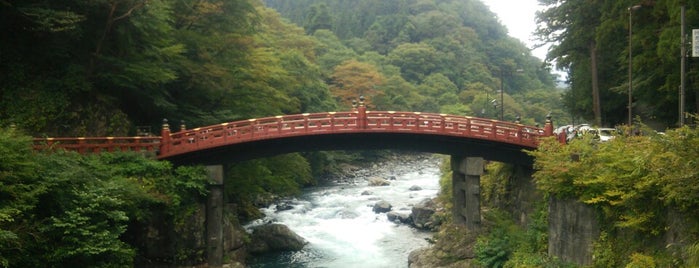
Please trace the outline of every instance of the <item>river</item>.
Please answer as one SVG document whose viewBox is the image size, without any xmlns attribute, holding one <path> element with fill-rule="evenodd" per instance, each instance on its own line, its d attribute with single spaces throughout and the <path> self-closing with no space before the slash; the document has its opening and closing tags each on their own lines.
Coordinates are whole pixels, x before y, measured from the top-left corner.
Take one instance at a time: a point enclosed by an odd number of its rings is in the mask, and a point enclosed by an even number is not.
<svg viewBox="0 0 699 268">
<path fill-rule="evenodd" d="M 385 213 L 375 213 L 372 209 L 373 205 L 381 199 L 390 202 L 394 211 L 409 214 L 411 207 L 426 198 L 436 197 L 439 190 L 439 170 L 440 158 L 428 155 L 411 156 L 407 158 L 403 156 L 393 158 L 378 163 L 369 168 L 358 170 L 354 179 L 350 182 L 306 189 L 305 193 L 299 198 L 285 201 L 294 208 L 286 210 L 277 210 L 276 204 L 262 210 L 266 217 L 250 224 L 247 227 L 272 221 L 286 225 L 309 242 L 303 250 L 296 252 L 277 253 L 258 256 L 249 261 L 249 267 L 366 267 L 370 268 L 397 267 L 408 267 L 408 256 L 411 251 L 428 245 L 427 240 L 433 233 L 417 230 L 410 226 L 389 221 Z M 366 179 L 370 177 L 379 177 L 392 180 L 390 186 L 368 186 Z M 417 185 L 421 190 L 409 189 Z"/>
</svg>

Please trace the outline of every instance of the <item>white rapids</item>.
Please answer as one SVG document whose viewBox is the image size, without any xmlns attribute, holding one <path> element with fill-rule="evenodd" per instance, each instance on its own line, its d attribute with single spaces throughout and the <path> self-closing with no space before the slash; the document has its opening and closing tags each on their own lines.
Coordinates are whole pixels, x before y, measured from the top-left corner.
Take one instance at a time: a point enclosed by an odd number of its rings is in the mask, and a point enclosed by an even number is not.
<svg viewBox="0 0 699 268">
<path fill-rule="evenodd" d="M 292 209 L 277 212 L 276 204 L 262 210 L 267 216 L 246 226 L 249 227 L 269 222 L 284 224 L 310 243 L 301 251 L 266 255 L 257 257 L 249 263 L 249 267 L 378 267 L 408 267 L 408 256 L 411 251 L 428 245 L 426 238 L 432 237 L 431 233 L 417 230 L 410 226 L 389 221 L 385 213 L 375 213 L 372 209 L 374 204 L 381 200 L 387 201 L 393 206 L 392 211 L 409 214 L 412 206 L 427 198 L 435 198 L 439 192 L 440 161 L 439 157 L 423 157 L 418 160 L 398 163 L 394 161 L 379 163 L 362 174 L 388 179 L 394 177 L 389 186 L 368 186 L 365 177 L 357 176 L 354 183 L 306 189 L 306 193 L 299 198 L 286 202 L 292 205 Z M 414 186 L 418 186 L 422 190 L 409 190 Z M 372 194 L 361 195 L 366 191 Z"/>
</svg>

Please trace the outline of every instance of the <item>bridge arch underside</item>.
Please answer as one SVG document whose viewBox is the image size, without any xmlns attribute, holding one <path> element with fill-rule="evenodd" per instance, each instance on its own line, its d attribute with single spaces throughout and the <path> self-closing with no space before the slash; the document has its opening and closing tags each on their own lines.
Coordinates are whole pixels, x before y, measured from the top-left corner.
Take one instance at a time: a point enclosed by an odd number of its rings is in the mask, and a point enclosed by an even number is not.
<svg viewBox="0 0 699 268">
<path fill-rule="evenodd" d="M 513 144 L 474 138 L 469 138 L 432 134 L 396 133 L 368 133 L 349 133 L 296 136 L 261 140 L 209 148 L 183 154 L 162 158 L 178 165 L 190 165 L 195 164 L 212 165 L 226 163 L 237 162 L 295 152 L 329 151 L 340 150 L 382 150 L 386 149 L 416 152 L 425 152 L 467 157 L 482 157 L 487 160 L 496 161 L 520 165 L 531 166 L 534 160 L 524 150 L 529 148 Z"/>
</svg>

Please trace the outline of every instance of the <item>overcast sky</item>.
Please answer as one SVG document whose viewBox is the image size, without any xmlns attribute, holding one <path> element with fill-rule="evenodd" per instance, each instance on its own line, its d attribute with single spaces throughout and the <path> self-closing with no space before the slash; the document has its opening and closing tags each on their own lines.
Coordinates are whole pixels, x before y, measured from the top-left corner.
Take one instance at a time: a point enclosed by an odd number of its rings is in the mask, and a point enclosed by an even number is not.
<svg viewBox="0 0 699 268">
<path fill-rule="evenodd" d="M 537 10 L 542 9 L 538 4 L 538 0 L 480 0 L 484 3 L 497 15 L 502 24 L 508 28 L 509 35 L 520 40 L 527 45 L 530 49 L 536 44 L 532 34 L 536 28 L 535 16 Z M 532 55 L 544 60 L 549 46 L 546 45 L 532 51 Z M 559 75 L 559 82 L 565 80 L 567 75 L 563 70 L 553 69 L 553 73 Z"/>
<path fill-rule="evenodd" d="M 521 40 L 523 42 L 531 49 L 535 43 L 533 40 L 532 33 L 536 28 L 535 17 L 535 13 L 539 8 L 537 0 L 480 0 L 484 3 L 497 15 L 502 24 L 508 28 L 509 35 Z M 535 56 L 544 59 L 546 52 L 546 48 L 540 48 L 531 52 Z"/>
</svg>

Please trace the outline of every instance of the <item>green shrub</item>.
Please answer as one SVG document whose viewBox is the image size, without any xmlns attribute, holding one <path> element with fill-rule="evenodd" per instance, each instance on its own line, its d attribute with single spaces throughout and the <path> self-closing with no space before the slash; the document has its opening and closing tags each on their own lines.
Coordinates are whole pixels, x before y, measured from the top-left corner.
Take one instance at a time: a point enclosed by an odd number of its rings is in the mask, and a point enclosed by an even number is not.
<svg viewBox="0 0 699 268">
<path fill-rule="evenodd" d="M 79 155 L 71 152 L 37 153 L 32 150 L 30 139 L 7 131 L 0 131 L 0 182 L 0 265 L 7 267 L 131 267 L 137 252 L 135 247 L 122 239 L 130 222 L 147 222 L 154 210 L 164 211 L 176 221 L 185 218 L 196 206 L 198 199 L 206 195 L 206 174 L 202 168 L 180 167 L 174 170 L 170 163 L 148 159 L 137 153 L 105 153 L 98 155 Z"/>
<path fill-rule="evenodd" d="M 480 237 L 475 244 L 475 252 L 478 263 L 486 267 L 493 268 L 497 268 L 504 267 L 505 264 L 509 259 L 512 252 L 512 247 L 510 244 L 510 238 L 504 232 L 494 231 L 488 238 Z"/>
<path fill-rule="evenodd" d="M 695 243 L 686 247 L 685 251 L 686 253 L 686 264 L 690 267 L 699 267 L 699 243 Z"/>
<path fill-rule="evenodd" d="M 626 264 L 625 268 L 653 268 L 657 267 L 656 263 L 653 257 L 649 256 L 639 253 L 633 253 L 630 257 L 630 263 Z"/>
</svg>

